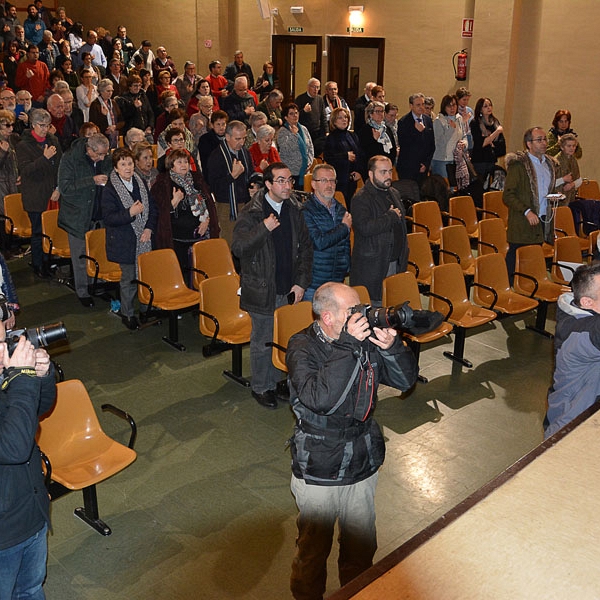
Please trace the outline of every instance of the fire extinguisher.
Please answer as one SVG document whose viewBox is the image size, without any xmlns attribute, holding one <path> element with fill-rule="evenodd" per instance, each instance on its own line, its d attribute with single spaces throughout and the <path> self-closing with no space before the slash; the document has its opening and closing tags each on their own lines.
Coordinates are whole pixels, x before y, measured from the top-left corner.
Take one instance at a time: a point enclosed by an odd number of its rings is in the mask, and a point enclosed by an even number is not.
<svg viewBox="0 0 600 600">
<path fill-rule="evenodd" d="M 468 56 L 466 48 L 460 51 L 455 53 L 452 59 L 455 75 L 456 80 L 461 81 L 465 81 L 467 77 L 467 72 Z"/>
</svg>

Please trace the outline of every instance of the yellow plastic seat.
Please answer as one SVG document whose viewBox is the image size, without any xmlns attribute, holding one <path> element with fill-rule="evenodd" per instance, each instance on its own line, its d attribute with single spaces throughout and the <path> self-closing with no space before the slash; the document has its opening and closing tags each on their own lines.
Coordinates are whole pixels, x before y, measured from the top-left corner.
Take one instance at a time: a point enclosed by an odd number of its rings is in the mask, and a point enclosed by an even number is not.
<svg viewBox="0 0 600 600">
<path fill-rule="evenodd" d="M 311 186 L 312 180 L 312 173 L 307 173 L 304 175 L 303 184 L 303 190 L 308 193 L 312 192 L 312 184 Z"/>
<path fill-rule="evenodd" d="M 529 326 L 528 327 L 541 334 L 551 338 L 554 336 L 545 330 L 545 323 L 549 303 L 556 302 L 561 294 L 571 289 L 549 279 L 542 247 L 538 245 L 531 245 L 517 248 L 516 255 L 516 266 L 513 287 L 516 292 L 535 299 L 539 301 L 535 327 Z"/>
<path fill-rule="evenodd" d="M 483 218 L 501 218 L 503 221 L 506 229 L 508 222 L 508 208 L 503 201 L 503 192 L 495 190 L 493 191 L 484 192 L 483 197 L 483 210 L 484 208 Z"/>
<path fill-rule="evenodd" d="M 124 469 L 136 459 L 136 453 L 133 449 L 136 435 L 136 426 L 132 418 L 126 413 L 109 404 L 102 405 L 102 409 L 113 413 L 129 422 L 131 429 L 131 433 L 128 446 L 123 445 L 105 434 L 101 427 L 86 388 L 80 380 L 69 380 L 57 384 L 57 396 L 55 407 L 41 418 L 37 438 L 38 445 L 48 459 L 46 463 L 46 480 L 51 480 L 50 491 L 53 499 L 73 490 L 83 490 L 84 506 L 76 509 L 75 514 L 103 535 L 110 535 L 111 529 L 99 518 L 95 485 L 101 482 Z"/>
<path fill-rule="evenodd" d="M 70 259 L 70 249 L 67 232 L 58 226 L 58 209 L 51 209 L 43 212 L 41 216 L 42 230 L 42 245 L 43 251 L 47 256 L 49 261 L 54 257 L 61 259 Z"/>
<path fill-rule="evenodd" d="M 360 304 L 371 304 L 370 296 L 368 290 L 366 286 L 360 285 L 350 286 L 358 293 Z"/>
<path fill-rule="evenodd" d="M 383 285 L 382 304 L 386 307 L 400 305 L 407 301 L 413 310 L 422 310 L 422 303 L 417 280 L 413 273 L 409 272 L 404 272 L 388 277 L 383 280 Z M 437 328 L 429 332 L 416 335 L 403 331 L 402 335 L 413 351 L 418 363 L 421 344 L 432 342 L 450 334 L 453 329 L 451 324 L 444 322 Z M 424 383 L 427 383 L 427 379 L 419 374 L 419 380 Z"/>
<path fill-rule="evenodd" d="M 185 285 L 180 266 L 173 249 L 168 248 L 151 251 L 138 255 L 138 277 L 135 281 L 138 285 L 138 298 L 141 303 L 148 305 L 147 312 L 149 313 L 155 307 L 167 313 L 169 320 L 169 336 L 163 336 L 162 340 L 181 351 L 185 351 L 185 346 L 178 341 L 178 315 L 196 307 L 198 303 L 198 293 Z"/>
<path fill-rule="evenodd" d="M 238 292 L 240 285 L 239 278 L 236 274 L 211 277 L 202 281 L 199 288 L 199 328 L 202 335 L 211 338 L 211 343 L 203 347 L 203 356 L 208 357 L 218 352 L 232 349 L 232 369 L 223 371 L 224 376 L 246 387 L 250 387 L 250 382 L 242 376 L 242 346 L 250 341 L 252 326 L 250 315 L 240 308 Z"/>
<path fill-rule="evenodd" d="M 454 325 L 455 333 L 454 352 L 444 352 L 444 356 L 460 363 L 469 368 L 473 367 L 472 363 L 464 358 L 464 350 L 466 330 L 483 325 L 495 319 L 497 314 L 492 311 L 475 305 L 467 298 L 466 287 L 461 267 L 456 263 L 436 266 L 432 272 L 432 285 L 429 293 L 430 299 L 429 309 L 438 311 L 445 315 L 445 320 Z"/>
<path fill-rule="evenodd" d="M 412 204 L 412 215 L 413 231 L 425 231 L 430 245 L 439 246 L 441 242 L 441 231 L 443 226 L 442 215 L 438 204 L 434 201 L 423 201 Z"/>
<path fill-rule="evenodd" d="M 420 230 L 407 235 L 409 251 L 408 263 L 409 269 L 413 268 L 417 282 L 422 285 L 429 287 L 431 282 L 431 271 L 434 266 L 433 255 L 426 234 Z"/>
<path fill-rule="evenodd" d="M 507 235 L 506 228 L 501 218 L 490 218 L 479 221 L 479 230 L 478 251 L 480 255 L 484 255 L 492 253 L 498 253 L 505 257 L 507 253 L 508 249 Z"/>
<path fill-rule="evenodd" d="M 552 279 L 557 283 L 564 285 L 569 285 L 570 278 L 566 280 L 561 269 L 564 269 L 572 275 L 576 269 L 576 267 L 558 263 L 567 263 L 583 264 L 583 257 L 580 244 L 580 238 L 573 236 L 560 237 L 555 239 L 554 250 L 554 259 L 552 265 Z"/>
<path fill-rule="evenodd" d="M 483 214 L 487 213 L 486 209 L 476 208 L 472 196 L 456 196 L 449 199 L 449 214 L 454 219 L 460 219 L 460 221 L 466 228 L 469 238 L 477 239 L 479 235 L 479 220 L 478 213 Z M 495 217 L 495 213 L 491 212 L 487 215 L 491 218 Z M 457 223 L 453 220 L 450 224 L 454 225 Z"/>
<path fill-rule="evenodd" d="M 15 237 L 24 240 L 30 240 L 32 233 L 31 223 L 27 212 L 23 209 L 22 198 L 20 193 L 6 195 L 4 198 L 5 214 L 0 216 L 4 223 L 5 231 L 9 236 L 9 247 L 11 247 Z"/>
<path fill-rule="evenodd" d="M 600 230 L 595 230 L 590 233 L 589 238 L 589 243 L 588 254 L 590 258 L 594 256 L 594 254 L 599 252 L 600 248 L 598 248 L 598 237 L 600 234 Z"/>
<path fill-rule="evenodd" d="M 581 186 L 577 189 L 577 197 L 584 199 L 589 199 L 600 200 L 600 189 L 597 180 L 584 179 Z"/>
<path fill-rule="evenodd" d="M 108 260 L 106 253 L 106 230 L 102 228 L 88 231 L 85 236 L 86 250 L 86 254 L 80 256 L 86 259 L 86 271 L 88 276 L 93 280 L 91 294 L 96 295 L 99 281 L 103 281 L 109 283 L 119 283 L 121 278 L 121 270 L 119 264 Z"/>
<path fill-rule="evenodd" d="M 312 310 L 312 303 L 308 301 L 303 301 L 296 304 L 281 306 L 274 311 L 274 323 L 273 338 L 272 361 L 274 366 L 287 373 L 286 356 L 287 346 L 291 337 L 295 334 L 309 326 L 314 320 L 314 316 Z"/>
<path fill-rule="evenodd" d="M 465 276 L 472 276 L 474 273 L 474 258 L 472 253 L 468 234 L 466 228 L 462 225 L 450 225 L 442 229 L 440 252 L 440 264 L 458 263 L 460 266 Z"/>
<path fill-rule="evenodd" d="M 224 275 L 232 275 L 236 273 L 230 249 L 227 241 L 223 238 L 215 238 L 196 242 L 192 247 L 192 267 L 193 279 L 192 283 L 195 289 L 199 289 L 200 283 L 206 278 Z"/>
<path fill-rule="evenodd" d="M 554 209 L 554 220 L 555 234 L 557 238 L 563 236 L 572 236 L 578 238 L 581 250 L 583 252 L 587 254 L 589 246 L 589 239 L 585 236 L 580 236 L 576 230 L 572 210 L 567 206 L 559 206 Z"/>
<path fill-rule="evenodd" d="M 539 305 L 536 300 L 514 292 L 510 287 L 505 257 L 498 253 L 478 256 L 475 260 L 475 269 L 473 293 L 473 301 L 479 305 L 504 315 L 517 315 L 534 309 Z"/>
</svg>

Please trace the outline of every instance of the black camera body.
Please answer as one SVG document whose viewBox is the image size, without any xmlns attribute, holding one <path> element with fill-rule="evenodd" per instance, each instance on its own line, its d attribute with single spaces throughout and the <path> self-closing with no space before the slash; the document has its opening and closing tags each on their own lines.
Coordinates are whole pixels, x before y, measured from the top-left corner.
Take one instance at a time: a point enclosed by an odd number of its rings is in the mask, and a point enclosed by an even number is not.
<svg viewBox="0 0 600 600">
<path fill-rule="evenodd" d="M 12 330 L 6 331 L 6 342 L 9 355 L 12 355 L 18 343 L 20 336 L 24 336 L 36 349 L 41 347 L 45 348 L 54 343 L 67 339 L 67 331 L 62 320 L 56 323 L 47 324 L 36 327 L 25 329 Z"/>
<path fill-rule="evenodd" d="M 413 311 L 408 302 L 408 301 L 400 305 L 385 307 L 373 307 L 368 304 L 359 304 L 350 308 L 351 314 L 359 313 L 367 319 L 371 329 L 375 327 L 382 328 L 407 329 L 413 324 Z"/>
</svg>

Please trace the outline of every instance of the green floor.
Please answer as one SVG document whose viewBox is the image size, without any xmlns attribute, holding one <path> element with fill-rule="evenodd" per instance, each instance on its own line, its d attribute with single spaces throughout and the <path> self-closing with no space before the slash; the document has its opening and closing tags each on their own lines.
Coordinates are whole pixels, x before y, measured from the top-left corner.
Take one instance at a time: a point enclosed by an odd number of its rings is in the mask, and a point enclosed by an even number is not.
<svg viewBox="0 0 600 600">
<path fill-rule="evenodd" d="M 63 319 L 69 331 L 69 349 L 53 353 L 68 377 L 83 380 L 97 409 L 107 401 L 131 412 L 138 424 L 137 462 L 97 488 L 101 515 L 113 529 L 112 536 L 102 537 L 73 516 L 72 510 L 81 503 L 81 493 L 70 494 L 52 503 L 53 533 L 49 539 L 48 579 L 45 588 L 49 600 L 229 599 L 278 600 L 289 597 L 288 580 L 294 549 L 296 508 L 289 490 L 290 458 L 285 446 L 293 425 L 292 413 L 285 405 L 272 412 L 258 406 L 247 391 L 225 380 L 220 373 L 230 365 L 230 353 L 206 359 L 200 351 L 206 340 L 199 334 L 196 319 L 188 313 L 180 322 L 180 340 L 188 347 L 185 353 L 177 352 L 160 340 L 168 325 L 131 333 L 109 311 L 109 305 L 100 299 L 93 310 L 81 307 L 71 290 L 57 283 L 37 280 L 22 259 L 10 263 L 22 304 L 21 327 Z M 381 558 L 418 532 L 540 442 L 545 398 L 551 375 L 552 341 L 524 329 L 524 319 L 515 318 L 493 323 L 467 338 L 465 355 L 473 361 L 474 369 L 461 369 L 442 356 L 450 341 L 425 349 L 421 356 L 421 372 L 431 380 L 403 397 L 390 388 L 381 388 L 376 416 L 387 437 L 387 459 L 381 471 L 377 499 L 379 549 L 375 559 Z M 126 442 L 127 428 L 114 415 L 99 413 L 106 432 Z M 330 560 L 329 592 L 336 590 L 335 551 Z M 244 352 L 246 373 L 249 361 L 247 348 Z"/>
</svg>

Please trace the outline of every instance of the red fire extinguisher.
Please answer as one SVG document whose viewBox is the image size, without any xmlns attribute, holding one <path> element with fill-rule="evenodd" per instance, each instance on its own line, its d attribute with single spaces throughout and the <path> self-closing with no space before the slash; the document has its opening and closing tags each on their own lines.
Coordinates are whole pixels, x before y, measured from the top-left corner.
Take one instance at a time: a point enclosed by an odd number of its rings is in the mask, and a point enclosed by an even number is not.
<svg viewBox="0 0 600 600">
<path fill-rule="evenodd" d="M 454 54 L 452 60 L 454 68 L 456 80 L 461 81 L 465 81 L 467 77 L 467 72 L 468 56 L 466 48 Z"/>
</svg>

